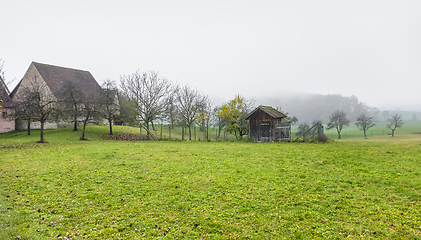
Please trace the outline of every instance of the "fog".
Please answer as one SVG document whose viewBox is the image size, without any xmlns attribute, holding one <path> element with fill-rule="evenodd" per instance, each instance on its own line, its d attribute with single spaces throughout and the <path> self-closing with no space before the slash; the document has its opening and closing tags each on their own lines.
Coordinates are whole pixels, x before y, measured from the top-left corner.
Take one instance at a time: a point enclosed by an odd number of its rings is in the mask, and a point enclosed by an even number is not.
<svg viewBox="0 0 421 240">
<path fill-rule="evenodd" d="M 275 105 L 267 99 L 281 99 L 276 104 L 282 106 L 286 104 L 282 97 L 289 95 L 313 94 L 355 96 L 367 105 L 381 109 L 421 110 L 421 98 L 419 92 L 421 88 L 421 1 L 414 0 L 402 1 L 373 0 L 355 1 L 217 1 L 204 2 L 192 1 L 95 1 L 45 1 L 18 1 L 7 1 L 2 3 L 2 36 L 0 40 L 0 58 L 4 60 L 7 79 L 16 79 L 9 89 L 13 88 L 22 77 L 32 61 L 90 71 L 99 82 L 109 78 L 118 81 L 121 75 L 130 74 L 138 69 L 142 71 L 155 70 L 172 81 L 193 86 L 212 97 L 216 103 L 229 100 L 237 93 L 257 99 L 259 104 Z"/>
</svg>

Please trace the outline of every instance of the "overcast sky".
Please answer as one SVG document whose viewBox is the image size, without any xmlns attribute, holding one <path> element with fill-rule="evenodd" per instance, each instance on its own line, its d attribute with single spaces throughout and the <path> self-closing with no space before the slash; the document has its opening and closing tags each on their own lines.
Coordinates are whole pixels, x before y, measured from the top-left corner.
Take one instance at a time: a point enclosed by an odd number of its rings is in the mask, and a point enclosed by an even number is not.
<svg viewBox="0 0 421 240">
<path fill-rule="evenodd" d="M 138 69 L 142 71 L 154 70 L 170 80 L 195 87 L 219 101 L 232 99 L 236 92 L 250 98 L 276 97 L 285 91 L 324 94 L 356 95 L 360 100 L 371 106 L 387 109 L 421 110 L 421 1 L 388 0 L 338 1 L 311 0 L 283 1 L 230 1 L 226 0 L 198 1 L 164 1 L 94 0 L 50 1 L 40 0 L 34 1 L 1 1 L 1 15 L 0 58 L 5 61 L 6 78 L 17 80 L 10 86 L 11 90 L 23 76 L 32 61 L 90 71 L 99 82 L 108 79 L 119 81 L 121 75 L 131 74 Z"/>
</svg>

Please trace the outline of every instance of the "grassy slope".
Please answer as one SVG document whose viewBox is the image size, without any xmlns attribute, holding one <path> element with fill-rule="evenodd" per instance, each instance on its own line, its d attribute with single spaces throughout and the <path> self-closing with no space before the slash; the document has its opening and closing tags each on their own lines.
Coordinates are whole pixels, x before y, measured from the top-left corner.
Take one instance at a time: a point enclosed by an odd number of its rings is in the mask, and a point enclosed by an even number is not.
<svg viewBox="0 0 421 240">
<path fill-rule="evenodd" d="M 36 130 L 30 138 L 19 132 L 1 134 L 0 161 L 1 165 L 0 208 L 0 239 L 19 236 L 23 239 L 43 239 L 70 236 L 74 239 L 107 239 L 157 238 L 165 236 L 171 238 L 229 238 L 234 237 L 259 239 L 264 238 L 343 238 L 347 237 L 410 238 L 421 237 L 421 135 L 411 135 L 412 141 L 391 142 L 382 140 L 354 141 L 330 142 L 326 144 L 305 144 L 301 143 L 267 144 L 232 142 L 114 142 L 100 140 L 101 134 L 106 132 L 106 127 L 88 126 L 87 136 L 91 141 L 78 141 L 81 132 L 73 132 L 68 129 L 49 130 L 45 133 L 48 144 L 33 144 L 38 138 Z M 129 127 L 115 131 L 133 131 Z"/>
</svg>

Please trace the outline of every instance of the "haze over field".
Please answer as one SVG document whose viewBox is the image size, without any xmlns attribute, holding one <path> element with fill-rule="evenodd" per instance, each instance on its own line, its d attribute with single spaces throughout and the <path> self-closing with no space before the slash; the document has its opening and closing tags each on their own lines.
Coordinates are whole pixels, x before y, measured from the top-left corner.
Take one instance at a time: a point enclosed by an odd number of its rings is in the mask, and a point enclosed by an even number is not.
<svg viewBox="0 0 421 240">
<path fill-rule="evenodd" d="M 46 0 L 34 1 L 23 0 L 2 2 L 2 36 L 0 40 L 0 58 L 5 60 L 4 68 L 8 79 L 16 79 L 10 87 L 11 91 L 22 77 L 32 61 L 90 71 L 99 82 L 108 79 L 119 80 L 120 75 L 131 74 L 138 68 L 142 71 L 155 70 L 172 81 L 193 86 L 214 98 L 217 103 L 231 99 L 236 93 L 257 98 L 259 104 L 269 104 L 265 99 L 275 98 L 288 92 L 299 93 L 355 95 L 368 105 L 382 109 L 396 109 L 421 111 L 421 44 L 421 1 L 333 1 L 211 1 L 206 3 L 194 1 L 102 1 L 96 0 L 50 1 Z"/>
</svg>

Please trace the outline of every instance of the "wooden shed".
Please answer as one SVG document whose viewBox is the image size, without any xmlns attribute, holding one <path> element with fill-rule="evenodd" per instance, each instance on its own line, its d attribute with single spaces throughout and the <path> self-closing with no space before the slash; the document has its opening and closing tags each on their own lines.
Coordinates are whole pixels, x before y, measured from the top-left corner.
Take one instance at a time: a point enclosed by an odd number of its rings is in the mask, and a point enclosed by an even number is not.
<svg viewBox="0 0 421 240">
<path fill-rule="evenodd" d="M 290 141 L 291 127 L 291 123 L 287 120 L 287 116 L 273 108 L 269 106 L 259 106 L 251 112 L 244 118 L 249 121 L 249 136 L 250 140 L 260 142 L 283 142 Z"/>
</svg>

